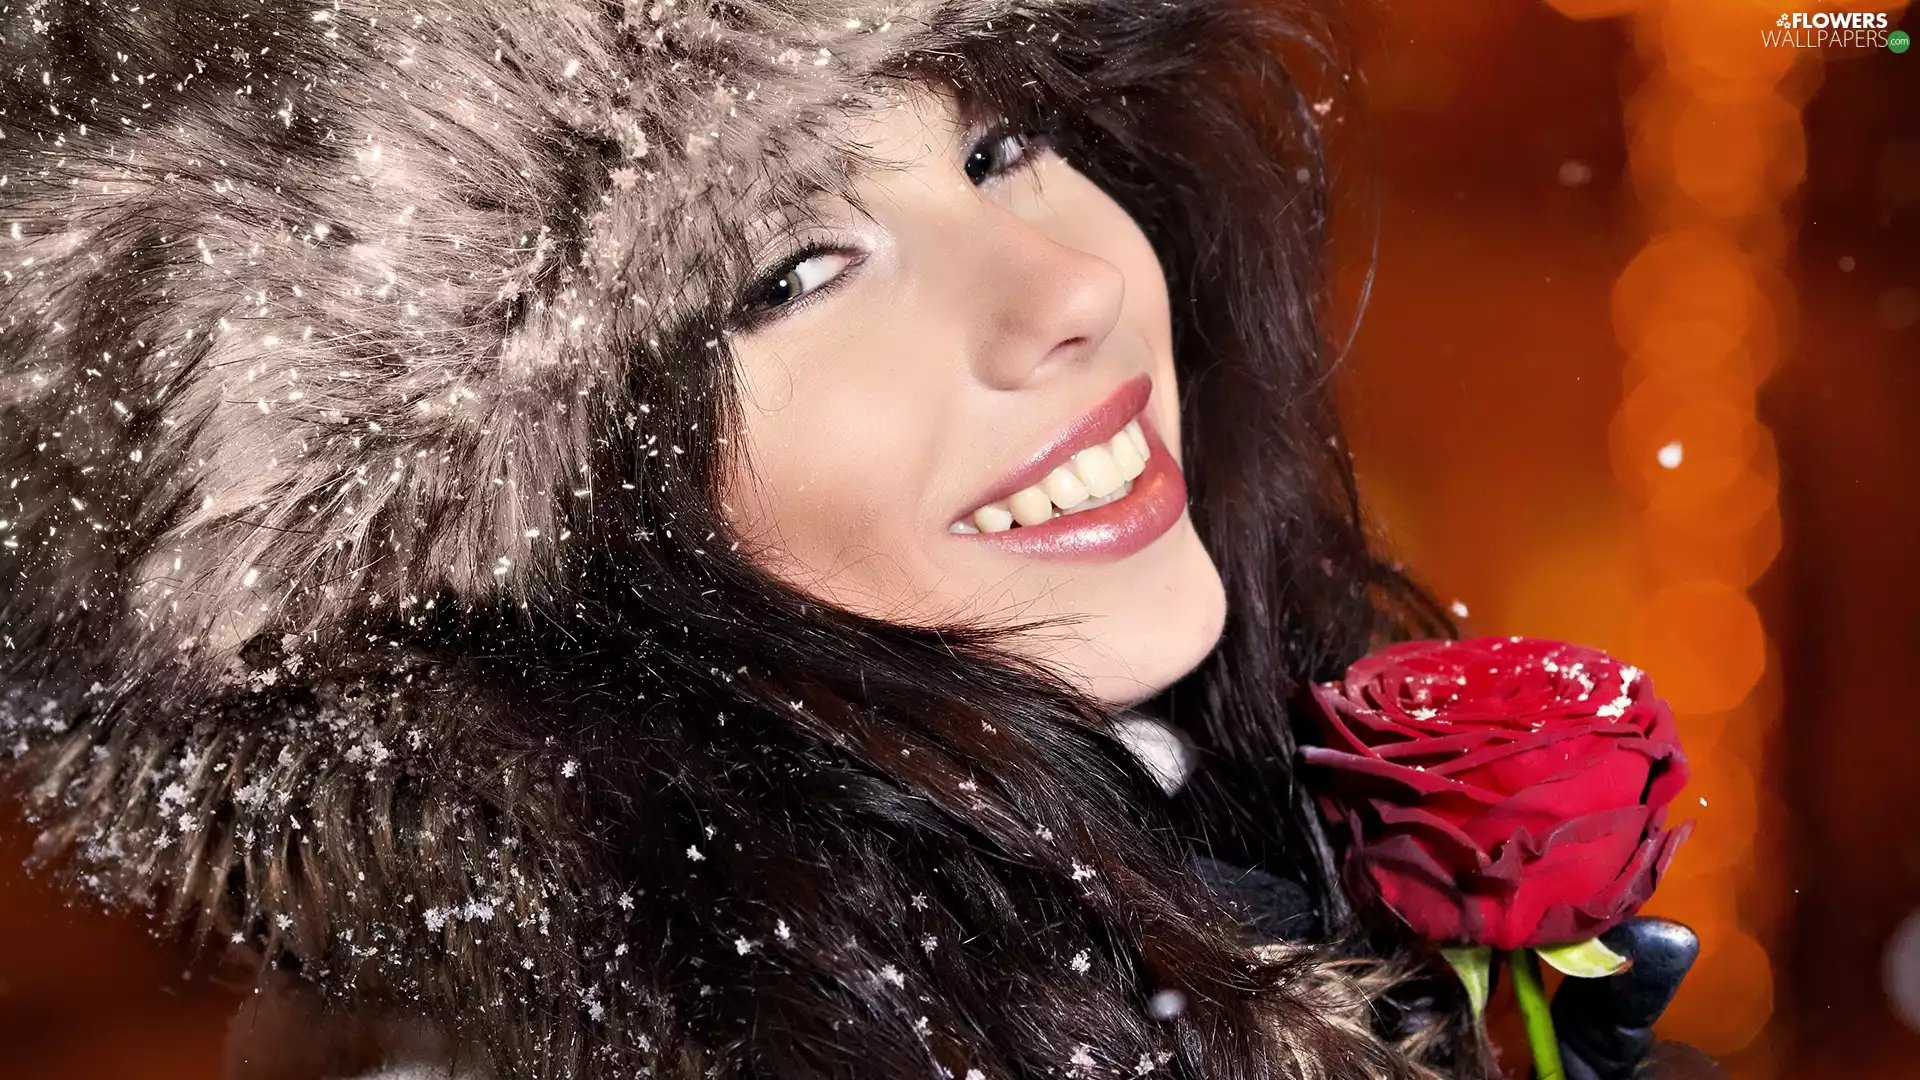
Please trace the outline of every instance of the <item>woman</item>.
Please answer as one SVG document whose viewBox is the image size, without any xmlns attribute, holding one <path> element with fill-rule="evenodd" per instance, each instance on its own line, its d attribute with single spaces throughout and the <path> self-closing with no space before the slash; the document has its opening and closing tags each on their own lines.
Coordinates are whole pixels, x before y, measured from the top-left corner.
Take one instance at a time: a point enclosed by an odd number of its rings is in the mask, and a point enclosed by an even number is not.
<svg viewBox="0 0 1920 1080">
<path fill-rule="evenodd" d="M 1427 597 L 1369 553 L 1328 403 L 1312 308 L 1326 197 L 1313 115 L 1276 56 L 1314 54 L 1313 26 L 1271 4 L 1142 2 L 415 4 L 403 9 L 202 1 L 59 12 L 7 35 L 4 358 L 6 745 L 45 855 L 78 884 L 265 965 L 280 995 L 236 1025 L 235 1071 L 325 1076 L 421 1061 L 472 1076 L 1476 1076 L 1488 1069 L 1451 974 L 1375 916 L 1351 914 L 1314 817 L 1291 782 L 1287 697 L 1388 638 L 1451 631 Z M 1575 1020 L 1598 1032 L 1633 1016 L 1594 1008 Z"/>
</svg>

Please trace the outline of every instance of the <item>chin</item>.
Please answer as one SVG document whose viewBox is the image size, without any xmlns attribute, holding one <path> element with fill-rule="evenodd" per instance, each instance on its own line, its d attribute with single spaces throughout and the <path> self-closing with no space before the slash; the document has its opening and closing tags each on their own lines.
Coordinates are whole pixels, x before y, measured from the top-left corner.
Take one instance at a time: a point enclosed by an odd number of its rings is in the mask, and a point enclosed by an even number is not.
<svg viewBox="0 0 1920 1080">
<path fill-rule="evenodd" d="M 1074 648 L 1065 665 L 1070 680 L 1101 703 L 1114 707 L 1129 707 L 1157 695 L 1199 666 L 1218 644 L 1225 624 L 1226 598 L 1221 576 L 1190 525 L 1184 518 L 1165 539 L 1169 544 L 1163 566 L 1146 588 L 1129 588 L 1110 613 L 1084 624 L 1088 639 Z"/>
</svg>

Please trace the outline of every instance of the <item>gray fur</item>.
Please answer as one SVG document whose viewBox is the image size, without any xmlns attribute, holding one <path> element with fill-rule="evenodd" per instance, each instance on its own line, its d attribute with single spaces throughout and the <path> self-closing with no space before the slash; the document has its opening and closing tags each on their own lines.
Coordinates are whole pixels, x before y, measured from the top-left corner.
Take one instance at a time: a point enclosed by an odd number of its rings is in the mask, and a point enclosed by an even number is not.
<svg viewBox="0 0 1920 1080">
<path fill-rule="evenodd" d="M 152 3 L 101 22 L 96 5 L 71 5 L 123 98 L 84 133 L 55 115 L 6 118 L 4 398 L 11 415 L 32 417 L 8 434 L 57 441 L 37 452 L 93 471 L 67 480 L 71 491 L 15 494 L 10 536 L 24 545 L 52 544 L 51 528 L 91 532 L 103 545 L 182 503 L 128 569 L 128 603 L 141 634 L 217 670 L 262 625 L 311 630 L 372 594 L 400 604 L 445 586 L 466 596 L 521 586 L 552 568 L 563 527 L 556 500 L 592 497 L 584 470 L 597 427 L 628 420 L 624 365 L 658 327 L 703 299 L 687 287 L 699 255 L 719 251 L 729 210 L 787 190 L 829 187 L 850 149 L 823 142 L 810 118 L 875 97 L 874 70 L 1006 11 L 990 0 L 950 6 L 931 29 L 932 3 L 735 3 L 724 21 L 701 15 L 701 3 L 629 2 L 621 29 L 595 4 L 433 0 L 377 13 L 283 4 L 277 34 L 183 47 L 240 19 L 254 4 Z M 31 81 L 47 68 L 45 31 L 16 15 L 6 32 L 12 80 Z M 91 586 L 82 575 L 51 580 L 46 603 L 77 603 Z M 166 58 L 178 69 L 132 86 Z"/>
</svg>

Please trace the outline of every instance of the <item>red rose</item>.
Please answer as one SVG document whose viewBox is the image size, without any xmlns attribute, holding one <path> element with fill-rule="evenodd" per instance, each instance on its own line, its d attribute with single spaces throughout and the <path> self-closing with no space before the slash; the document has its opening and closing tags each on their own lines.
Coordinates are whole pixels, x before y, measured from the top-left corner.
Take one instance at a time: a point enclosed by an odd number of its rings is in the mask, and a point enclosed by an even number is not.
<svg viewBox="0 0 1920 1080">
<path fill-rule="evenodd" d="M 1551 640 L 1488 637 L 1458 641 L 1414 641 L 1387 647 L 1352 664 L 1342 683 L 1312 686 L 1323 745 L 1303 750 L 1322 812 L 1351 833 L 1345 870 L 1372 883 L 1383 901 L 1427 940 L 1509 949 L 1570 944 L 1592 938 L 1633 913 L 1646 899 L 1692 823 L 1664 829 L 1665 812 L 1689 775 L 1671 711 L 1643 673 L 1591 648 Z"/>
</svg>

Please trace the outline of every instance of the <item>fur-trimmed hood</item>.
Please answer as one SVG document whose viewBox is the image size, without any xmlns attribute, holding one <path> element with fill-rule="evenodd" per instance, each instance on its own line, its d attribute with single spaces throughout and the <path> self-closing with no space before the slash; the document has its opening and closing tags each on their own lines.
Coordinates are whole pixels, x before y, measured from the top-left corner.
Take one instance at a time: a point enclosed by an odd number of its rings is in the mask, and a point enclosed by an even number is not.
<svg viewBox="0 0 1920 1080">
<path fill-rule="evenodd" d="M 834 861 L 906 858 L 889 834 L 849 832 L 811 809 L 810 792 L 946 837 L 934 804 L 986 806 L 966 788 L 908 795 L 847 764 L 849 730 L 868 760 L 920 751 L 993 760 L 1009 734 L 990 730 L 957 743 L 818 717 L 804 692 L 783 722 L 755 709 L 753 659 L 723 654 L 724 627 L 649 623 L 627 607 L 688 583 L 643 580 L 641 545 L 702 542 L 640 512 L 641 493 L 682 480 L 651 416 L 712 389 L 675 385 L 659 337 L 707 311 L 740 269 L 730 244 L 759 204 L 841 184 L 860 154 L 823 136 L 820 119 L 877 99 L 891 75 L 936 72 L 950 60 L 1005 86 L 1033 80 L 1090 110 L 1199 82 L 1205 42 L 1236 33 L 1239 4 L 1116 0 L 603 0 L 51 1 L 0 16 L 0 747 L 49 862 L 110 903 L 140 905 L 301 975 L 331 996 L 424 1015 L 473 1070 L 516 1075 L 854 1075 L 818 1031 L 718 1030 L 716 1021 L 864 977 L 888 949 L 873 993 L 892 1011 L 863 1021 L 953 1064 L 977 1034 L 936 1034 L 953 1017 L 912 989 L 916 971 L 972 946 L 922 947 L 939 925 L 849 926 L 796 926 L 750 884 L 770 860 L 818 859 L 801 901 L 835 891 Z M 763 956 L 804 947 L 811 967 L 783 968 Z M 1007 814 L 1004 846 L 1036 832 Z M 1101 1064 L 1117 1076 L 1152 1054 Z"/>
</svg>

